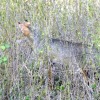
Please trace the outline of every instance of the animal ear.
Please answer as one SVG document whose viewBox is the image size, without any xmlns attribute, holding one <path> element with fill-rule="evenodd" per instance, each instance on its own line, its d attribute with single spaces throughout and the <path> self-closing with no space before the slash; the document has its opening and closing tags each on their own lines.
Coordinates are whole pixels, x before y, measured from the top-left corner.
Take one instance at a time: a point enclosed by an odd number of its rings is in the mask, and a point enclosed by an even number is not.
<svg viewBox="0 0 100 100">
<path fill-rule="evenodd" d="M 19 21 L 18 24 L 21 24 Z"/>
<path fill-rule="evenodd" d="M 30 25 L 30 22 L 26 22 L 23 24 L 27 27 L 31 26 Z"/>
</svg>

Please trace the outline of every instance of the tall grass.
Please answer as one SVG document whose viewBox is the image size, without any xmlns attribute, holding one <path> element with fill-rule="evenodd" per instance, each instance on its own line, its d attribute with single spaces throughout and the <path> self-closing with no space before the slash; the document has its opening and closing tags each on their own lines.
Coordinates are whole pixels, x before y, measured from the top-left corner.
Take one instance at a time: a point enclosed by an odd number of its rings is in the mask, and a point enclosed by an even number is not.
<svg viewBox="0 0 100 100">
<path fill-rule="evenodd" d="M 0 0 L 1 3 L 0 8 L 0 99 L 3 100 L 51 100 L 82 100 L 84 99 L 89 100 L 99 100 L 100 96 L 99 90 L 100 86 L 99 85 L 100 81 L 99 64 L 100 59 L 99 55 L 100 43 L 99 37 L 100 31 L 100 1 L 98 0 L 39 0 Z M 18 26 L 18 22 L 23 22 L 27 19 L 31 24 L 32 31 L 31 35 L 34 41 L 34 46 L 28 41 L 27 37 L 24 37 L 20 30 Z M 51 38 L 57 40 L 54 44 L 50 43 Z M 63 46 L 61 41 L 65 41 L 64 42 Z"/>
</svg>

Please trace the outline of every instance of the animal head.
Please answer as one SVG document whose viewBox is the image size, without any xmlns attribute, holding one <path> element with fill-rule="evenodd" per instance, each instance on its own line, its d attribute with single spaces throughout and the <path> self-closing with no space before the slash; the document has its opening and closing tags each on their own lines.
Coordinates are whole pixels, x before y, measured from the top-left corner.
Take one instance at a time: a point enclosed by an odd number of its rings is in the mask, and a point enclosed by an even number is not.
<svg viewBox="0 0 100 100">
<path fill-rule="evenodd" d="M 24 35 L 24 36 L 28 36 L 30 33 L 30 28 L 29 30 L 30 22 L 23 22 L 25 23 L 18 22 L 19 27 Z"/>
</svg>

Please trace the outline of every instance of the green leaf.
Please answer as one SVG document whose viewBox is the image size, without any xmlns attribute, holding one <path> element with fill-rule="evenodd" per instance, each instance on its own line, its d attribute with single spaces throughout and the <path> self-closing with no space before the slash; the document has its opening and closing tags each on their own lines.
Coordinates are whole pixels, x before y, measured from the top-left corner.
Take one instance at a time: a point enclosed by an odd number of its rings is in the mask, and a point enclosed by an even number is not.
<svg viewBox="0 0 100 100">
<path fill-rule="evenodd" d="M 96 84 L 92 84 L 92 88 L 95 89 L 96 88 Z"/>
<path fill-rule="evenodd" d="M 46 33 L 42 32 L 42 36 L 46 35 L 44 34 Z"/>
<path fill-rule="evenodd" d="M 10 46 L 9 44 L 5 44 L 5 48 L 7 49 L 11 47 Z"/>
<path fill-rule="evenodd" d="M 29 97 L 30 96 L 26 96 L 25 100 L 30 100 Z"/>
<path fill-rule="evenodd" d="M 4 57 L 2 58 L 3 62 L 5 62 L 9 59 L 6 57 Z"/>
<path fill-rule="evenodd" d="M 40 50 L 39 53 L 43 54 L 43 50 Z"/>
<path fill-rule="evenodd" d="M 64 90 L 65 88 L 62 84 L 60 87 L 60 90 Z"/>
<path fill-rule="evenodd" d="M 0 48 L 4 51 L 6 48 L 3 44 L 1 47 L 0 45 Z"/>
<path fill-rule="evenodd" d="M 56 86 L 56 90 L 60 90 L 60 87 L 58 86 Z"/>
</svg>

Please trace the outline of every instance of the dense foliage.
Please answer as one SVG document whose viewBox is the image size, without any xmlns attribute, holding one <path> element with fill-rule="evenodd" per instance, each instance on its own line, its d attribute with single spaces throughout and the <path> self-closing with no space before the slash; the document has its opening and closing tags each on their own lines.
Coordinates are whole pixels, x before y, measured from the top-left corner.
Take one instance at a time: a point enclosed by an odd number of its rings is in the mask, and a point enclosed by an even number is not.
<svg viewBox="0 0 100 100">
<path fill-rule="evenodd" d="M 59 100 L 99 100 L 100 98 L 100 52 L 100 0 L 0 0 L 0 59 L 0 100 Z M 18 22 L 23 22 L 27 19 L 31 24 L 31 36 L 34 42 L 35 43 L 30 43 L 27 37 L 23 36 L 23 35 L 18 26 Z"/>
</svg>

